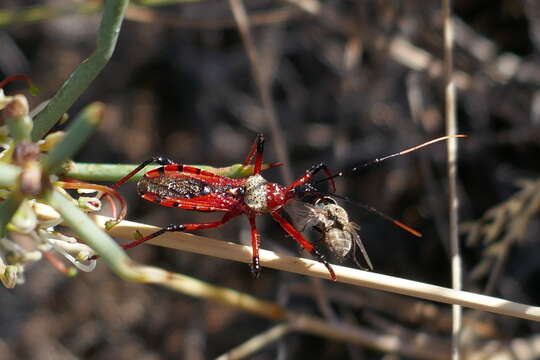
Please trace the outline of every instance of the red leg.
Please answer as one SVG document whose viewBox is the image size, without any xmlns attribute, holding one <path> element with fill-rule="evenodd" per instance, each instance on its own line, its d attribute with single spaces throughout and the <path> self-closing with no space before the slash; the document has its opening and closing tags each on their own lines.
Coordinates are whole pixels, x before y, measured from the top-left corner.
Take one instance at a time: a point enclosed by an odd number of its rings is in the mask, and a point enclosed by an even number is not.
<svg viewBox="0 0 540 360">
<path fill-rule="evenodd" d="M 220 226 L 224 224 L 237 215 L 231 215 L 231 213 L 227 213 L 220 221 L 206 223 L 192 224 L 172 224 L 140 239 L 121 246 L 125 249 L 131 248 L 143 243 L 164 233 L 169 232 L 189 232 L 202 229 L 215 228 Z"/>
<path fill-rule="evenodd" d="M 326 259 L 324 255 L 314 248 L 312 244 L 307 241 L 300 232 L 299 232 L 277 212 L 270 213 L 273 217 L 289 235 L 293 237 L 304 249 L 310 252 L 315 254 L 319 260 L 328 270 L 330 274 L 332 282 L 337 280 L 336 276 L 332 268 Z"/>
<path fill-rule="evenodd" d="M 258 134 L 245 161 L 244 161 L 243 165 L 248 165 L 252 160 L 255 155 L 255 163 L 253 175 L 260 173 L 262 165 L 262 160 L 264 148 L 264 134 Z"/>
<path fill-rule="evenodd" d="M 255 216 L 250 216 L 248 217 L 250 224 L 251 231 L 252 251 L 252 260 L 251 269 L 252 273 L 255 278 L 259 278 L 261 268 L 260 267 L 259 253 L 260 239 L 260 235 L 256 228 Z"/>
<path fill-rule="evenodd" d="M 323 170 L 328 177 L 333 176 L 324 163 L 320 163 L 315 165 L 314 165 L 308 170 L 307 170 L 305 174 L 296 180 L 287 188 L 287 192 L 291 191 L 291 190 L 308 182 L 312 179 L 315 174 L 321 170 Z M 336 187 L 333 178 L 329 178 L 330 183 L 332 188 L 332 192 L 336 192 Z"/>
</svg>

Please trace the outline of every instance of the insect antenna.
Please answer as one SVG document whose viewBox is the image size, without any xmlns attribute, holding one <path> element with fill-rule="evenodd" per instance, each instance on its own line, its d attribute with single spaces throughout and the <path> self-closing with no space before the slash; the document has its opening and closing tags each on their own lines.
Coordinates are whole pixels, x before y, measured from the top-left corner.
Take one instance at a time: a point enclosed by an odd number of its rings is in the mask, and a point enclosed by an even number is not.
<svg viewBox="0 0 540 360">
<path fill-rule="evenodd" d="M 422 234 L 418 231 L 384 213 L 369 205 L 364 204 L 353 200 L 345 196 L 343 196 L 333 193 L 326 193 L 318 191 L 309 195 L 321 196 L 319 195 L 334 197 L 342 200 L 354 206 L 356 206 L 376 215 L 377 215 L 399 227 L 408 232 L 418 237 L 422 237 Z"/>
<path fill-rule="evenodd" d="M 401 151 L 390 155 L 375 159 L 354 167 L 347 171 L 341 171 L 332 175 L 322 179 L 315 182 L 316 185 L 322 182 L 328 181 L 332 179 L 356 172 L 364 168 L 384 161 L 388 159 L 406 154 L 430 145 L 438 142 L 446 140 L 452 138 L 462 138 L 467 137 L 467 135 L 460 134 L 456 135 L 452 135 L 440 137 L 423 143 Z"/>
</svg>

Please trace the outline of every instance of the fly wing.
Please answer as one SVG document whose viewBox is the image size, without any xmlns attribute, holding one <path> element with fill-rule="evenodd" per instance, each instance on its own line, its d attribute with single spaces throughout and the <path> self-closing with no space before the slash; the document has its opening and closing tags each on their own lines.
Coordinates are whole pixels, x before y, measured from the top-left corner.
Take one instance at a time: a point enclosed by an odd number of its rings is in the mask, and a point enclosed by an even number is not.
<svg viewBox="0 0 540 360">
<path fill-rule="evenodd" d="M 287 202 L 284 208 L 291 218 L 294 225 L 301 232 L 305 231 L 309 227 L 313 227 L 319 224 L 318 213 L 318 208 L 310 204 L 302 202 L 294 199 Z"/>
<path fill-rule="evenodd" d="M 364 268 L 359 262 L 356 255 L 356 247 L 358 247 L 370 271 L 374 269 L 366 250 L 360 237 L 356 231 L 351 229 L 352 231 L 350 232 L 353 237 L 355 242 L 357 246 L 353 246 L 353 257 L 354 261 L 359 268 L 364 269 Z"/>
</svg>

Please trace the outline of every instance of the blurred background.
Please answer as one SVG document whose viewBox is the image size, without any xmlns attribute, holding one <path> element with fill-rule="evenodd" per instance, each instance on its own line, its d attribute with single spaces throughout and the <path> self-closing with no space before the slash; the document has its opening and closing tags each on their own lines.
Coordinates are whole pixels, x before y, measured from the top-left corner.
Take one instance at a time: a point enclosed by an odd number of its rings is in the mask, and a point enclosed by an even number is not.
<svg viewBox="0 0 540 360">
<path fill-rule="evenodd" d="M 68 113 L 73 116 L 93 100 L 107 104 L 106 119 L 75 161 L 113 163 L 139 163 L 154 155 L 164 155 L 181 163 L 226 166 L 243 161 L 257 132 L 263 132 L 267 138 L 265 158 L 268 162 L 287 160 L 285 170 L 277 168 L 263 174 L 270 180 L 286 184 L 287 170 L 296 177 L 316 162 L 326 162 L 332 170 L 341 170 L 444 135 L 441 12 L 439 1 L 248 0 L 244 2 L 251 21 L 251 34 L 260 56 L 259 71 L 268 87 L 278 128 L 273 132 L 261 103 L 250 62 L 227 1 L 208 0 L 164 6 L 130 6 L 112 60 Z M 459 141 L 459 187 L 465 289 L 528 304 L 540 304 L 540 254 L 539 245 L 540 169 L 540 3 L 534 0 L 458 1 L 454 2 L 456 34 L 455 76 L 458 93 L 458 128 L 470 137 Z M 271 327 L 274 323 L 224 306 L 195 299 L 161 288 L 125 282 L 100 263 L 95 271 L 68 279 L 43 260 L 28 269 L 26 283 L 12 290 L 0 288 L 0 359 L 205 359 L 215 357 Z M 445 144 L 437 144 L 337 180 L 338 193 L 372 206 L 422 232 L 424 238 L 416 238 L 380 218 L 344 203 L 351 220 L 361 225 L 360 234 L 377 272 L 449 287 L 450 281 Z M 422 335 L 438 341 L 442 347 L 433 350 L 433 359 L 449 356 L 450 306 L 298 276 L 264 268 L 260 280 L 253 280 L 248 265 L 150 246 L 141 246 L 128 251 L 134 259 L 279 303 L 290 309 L 386 334 L 396 334 L 406 342 Z M 27 5 L 67 10 L 35 23 L 22 17 L 0 23 L 0 76 L 28 73 L 41 89 L 41 95 L 31 99 L 33 107 L 52 96 L 77 65 L 93 52 L 101 13 L 80 14 L 79 4 L 100 6 L 100 1 L 39 1 L 3 0 L 0 12 L 23 11 Z M 464 345 L 470 358 L 489 358 L 510 349 L 518 359 L 540 358 L 537 323 L 465 309 Z M 290 334 L 248 358 L 255 359 L 397 359 L 403 356 L 301 334 Z M 207 221 L 212 215 L 165 208 L 139 199 L 132 183 L 121 189 L 128 202 L 128 219 L 160 226 Z M 262 247 L 293 255 L 304 254 L 269 216 L 260 216 L 257 223 L 262 236 Z M 244 216 L 219 229 L 199 232 L 207 237 L 249 244 L 249 226 Z M 23 90 L 21 83 L 6 87 L 7 94 Z M 536 353 L 519 351 L 525 346 L 536 346 Z"/>
</svg>

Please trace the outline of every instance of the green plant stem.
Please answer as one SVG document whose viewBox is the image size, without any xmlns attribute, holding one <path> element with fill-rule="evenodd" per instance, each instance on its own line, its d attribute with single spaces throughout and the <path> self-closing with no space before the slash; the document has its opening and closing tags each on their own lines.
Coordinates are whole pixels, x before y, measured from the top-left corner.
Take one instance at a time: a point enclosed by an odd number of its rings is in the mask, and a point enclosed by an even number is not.
<svg viewBox="0 0 540 360">
<path fill-rule="evenodd" d="M 32 133 L 32 140 L 36 141 L 42 138 L 71 106 L 102 70 L 111 57 L 114 51 L 120 30 L 128 0 L 106 0 L 97 42 L 97 48 L 89 58 L 82 62 L 66 81 L 44 109 L 36 116 Z"/>
<path fill-rule="evenodd" d="M 20 118 L 14 118 L 6 117 L 6 122 L 8 126 L 11 135 L 13 139 L 15 144 L 17 144 L 24 140 L 29 140 L 30 136 L 30 132 L 32 128 L 32 119 L 27 115 Z"/>
<path fill-rule="evenodd" d="M 13 165 L 2 163 L 0 163 L 0 187 L 13 187 L 21 171 L 22 170 L 18 167 Z"/>
<path fill-rule="evenodd" d="M 42 160 L 42 164 L 43 170 L 46 174 L 50 174 L 63 164 L 66 160 L 74 155 L 87 140 L 90 136 L 103 117 L 104 105 L 101 103 L 96 102 L 89 105 L 77 116 L 73 123 L 69 128 L 63 140 L 55 146 L 51 152 Z"/>
<path fill-rule="evenodd" d="M 19 207 L 24 197 L 19 196 L 18 192 L 12 192 L 5 200 L 0 203 L 0 237 L 5 237 L 7 232 L 7 225 L 10 221 L 16 211 Z"/>
<path fill-rule="evenodd" d="M 72 162 L 68 164 L 66 168 L 59 175 L 66 177 L 84 181 L 96 181 L 113 182 L 118 180 L 127 174 L 137 166 L 136 164 L 109 164 Z M 233 178 L 242 178 L 253 174 L 253 165 L 234 164 L 230 166 L 218 168 L 204 165 L 189 165 L 200 168 L 222 176 Z M 151 165 L 146 167 L 130 179 L 130 181 L 136 181 L 140 179 L 144 173 L 159 166 L 157 165 Z M 263 170 L 269 168 L 269 164 L 263 164 Z"/>
<path fill-rule="evenodd" d="M 67 165 L 59 175 L 63 177 L 86 181 L 113 182 L 117 181 L 134 169 L 138 165 L 132 164 L 112 164 L 86 163 L 72 162 L 67 164 Z M 135 181 L 141 178 L 144 173 L 159 166 L 157 165 L 151 165 L 146 167 L 130 179 L 130 181 Z"/>
</svg>

